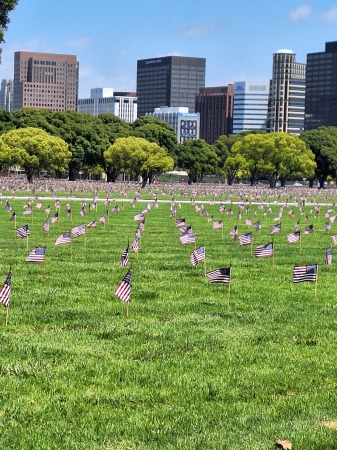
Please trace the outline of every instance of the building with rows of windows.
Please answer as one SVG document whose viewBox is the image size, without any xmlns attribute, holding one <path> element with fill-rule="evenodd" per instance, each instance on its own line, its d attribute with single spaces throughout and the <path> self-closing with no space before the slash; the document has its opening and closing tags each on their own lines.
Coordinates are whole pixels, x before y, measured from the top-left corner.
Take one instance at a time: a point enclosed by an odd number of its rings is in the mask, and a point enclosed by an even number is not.
<svg viewBox="0 0 337 450">
<path fill-rule="evenodd" d="M 54 111 L 76 111 L 77 106 L 78 94 L 79 64 L 75 55 L 55 54 L 20 51 L 14 53 L 14 83 L 13 110 L 17 110 L 25 107 L 29 107 L 47 109 Z"/>
</svg>

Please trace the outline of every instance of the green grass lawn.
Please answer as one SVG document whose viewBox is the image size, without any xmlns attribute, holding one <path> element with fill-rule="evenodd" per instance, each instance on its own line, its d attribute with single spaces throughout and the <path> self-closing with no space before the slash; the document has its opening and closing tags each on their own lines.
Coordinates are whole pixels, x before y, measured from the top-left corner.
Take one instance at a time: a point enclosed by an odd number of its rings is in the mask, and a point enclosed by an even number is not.
<svg viewBox="0 0 337 450">
<path fill-rule="evenodd" d="M 199 245 L 205 245 L 207 271 L 231 265 L 230 303 L 227 285 L 208 283 L 202 263 L 192 268 L 189 258 L 195 244 L 181 245 L 174 217 L 170 219 L 170 203 L 161 203 L 147 214 L 138 255 L 130 252 L 132 271 L 132 290 L 128 318 L 125 304 L 114 296 L 114 290 L 127 271 L 120 266 L 120 258 L 129 241 L 131 246 L 137 224 L 132 217 L 146 207 L 146 203 L 138 203 L 134 209 L 126 200 L 124 210 L 117 214 L 111 213 L 104 227 L 98 220 L 108 209 L 102 202 L 83 218 L 79 215 L 81 201 L 72 202 L 72 219 L 65 214 L 66 199 L 61 200 L 60 220 L 46 234 L 42 230 L 47 203 L 51 204 L 51 216 L 55 211 L 53 201 L 42 200 L 42 210 L 33 209 L 33 216 L 22 216 L 24 201 L 10 199 L 17 216 L 16 227 L 28 223 L 31 233 L 28 240 L 18 238 L 3 203 L 0 207 L 0 284 L 4 281 L 11 265 L 13 274 L 8 323 L 5 327 L 6 309 L 1 307 L 0 324 L 1 347 L 0 370 L 0 448 L 5 450 L 88 449 L 210 449 L 249 450 L 274 449 L 277 439 L 283 437 L 292 442 L 294 450 L 337 450 L 337 430 L 325 426 L 324 421 L 337 421 L 336 302 L 337 273 L 335 259 L 330 267 L 325 264 L 325 248 L 332 245 L 331 235 L 337 234 L 337 223 L 332 223 L 328 233 L 323 228 L 326 198 L 321 197 L 322 206 L 319 217 L 315 218 L 312 206 L 304 206 L 302 216 L 295 206 L 296 218 L 291 220 L 286 207 L 283 212 L 281 233 L 272 235 L 268 232 L 281 206 L 271 204 L 272 211 L 263 216 L 263 211 L 252 205 L 249 214 L 253 222 L 261 221 L 262 229 L 257 232 L 245 223 L 247 215 L 244 207 L 241 220 L 237 219 L 238 206 L 233 204 L 234 216 L 220 215 L 218 204 L 209 205 L 210 195 L 202 198 L 209 213 L 224 221 L 224 230 L 213 230 L 208 218 L 200 215 L 191 203 L 182 203 L 176 214 L 192 225 Z M 253 231 L 253 247 L 274 241 L 275 267 L 273 272 L 272 258 L 254 258 L 250 246 L 241 246 L 227 235 L 236 224 L 240 234 Z M 293 265 L 317 263 L 319 268 L 316 300 L 314 294 L 315 283 L 292 283 Z M 71 245 L 54 246 L 56 238 L 74 226 L 97 219 L 97 227 L 74 239 Z M 40 264 L 27 264 L 25 260 L 32 247 L 46 244 L 47 254 L 44 272 Z M 288 244 L 286 236 L 299 218 L 302 235 L 301 250 L 299 244 Z M 304 227 L 312 222 L 316 233 L 304 235 Z M 172 192 L 165 192 L 159 198 L 169 200 Z M 152 192 L 143 194 L 143 198 L 153 198 Z M 183 194 L 178 198 L 189 200 L 188 194 Z"/>
</svg>

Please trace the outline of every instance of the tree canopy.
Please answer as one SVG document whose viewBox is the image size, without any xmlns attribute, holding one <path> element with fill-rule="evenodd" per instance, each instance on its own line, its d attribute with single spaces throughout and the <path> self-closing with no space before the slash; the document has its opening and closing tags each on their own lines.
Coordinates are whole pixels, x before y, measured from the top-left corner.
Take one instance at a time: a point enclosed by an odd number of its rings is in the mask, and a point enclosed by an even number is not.
<svg viewBox="0 0 337 450">
<path fill-rule="evenodd" d="M 315 172 L 316 165 L 314 159 L 314 154 L 306 147 L 298 136 L 291 135 L 281 132 L 276 133 L 260 134 L 248 134 L 234 144 L 232 149 L 234 161 L 238 162 L 238 155 L 242 156 L 244 160 L 240 159 L 241 163 L 240 169 L 244 169 L 249 175 L 252 186 L 260 177 L 264 177 L 268 178 L 271 188 L 275 186 L 278 179 L 284 186 L 286 181 L 290 176 L 313 177 Z M 224 166 L 226 170 L 229 163 Z"/>
<path fill-rule="evenodd" d="M 0 136 L 0 162 L 9 166 L 18 165 L 24 168 L 29 182 L 32 181 L 34 172 L 44 169 L 50 171 L 63 172 L 67 170 L 71 155 L 67 144 L 61 138 L 51 135 L 39 128 L 28 127 L 9 131 Z"/>
<path fill-rule="evenodd" d="M 207 174 L 216 174 L 217 172 L 219 159 L 215 151 L 211 145 L 207 144 L 205 140 L 201 139 L 191 139 L 179 146 L 179 151 L 177 157 L 177 161 L 178 167 L 187 171 L 189 180 L 188 183 L 191 184 L 198 181 L 202 181 L 203 176 Z"/>
<path fill-rule="evenodd" d="M 336 178 L 337 170 L 337 127 L 320 127 L 316 129 L 305 131 L 300 135 L 300 139 L 304 141 L 309 149 L 312 151 L 315 156 L 316 166 L 315 174 L 311 177 L 311 186 L 313 183 L 314 176 L 317 178 L 320 187 L 323 188 L 328 176 Z"/>
<path fill-rule="evenodd" d="M 18 3 L 18 0 L 1 0 L 0 7 L 0 43 L 1 45 L 4 41 L 4 30 L 5 32 L 10 21 L 9 17 L 9 13 L 13 10 L 14 10 Z M 0 55 L 1 53 L 1 48 L 0 50 Z"/>
<path fill-rule="evenodd" d="M 126 138 L 120 138 L 104 152 L 104 157 L 106 162 L 109 181 L 115 181 L 117 177 L 120 173 L 125 172 L 132 176 L 141 176 L 144 188 L 147 182 L 152 183 L 155 175 L 160 172 L 173 169 L 174 165 L 173 158 L 168 155 L 165 149 L 153 142 L 150 142 L 143 138 L 131 136 Z"/>
</svg>

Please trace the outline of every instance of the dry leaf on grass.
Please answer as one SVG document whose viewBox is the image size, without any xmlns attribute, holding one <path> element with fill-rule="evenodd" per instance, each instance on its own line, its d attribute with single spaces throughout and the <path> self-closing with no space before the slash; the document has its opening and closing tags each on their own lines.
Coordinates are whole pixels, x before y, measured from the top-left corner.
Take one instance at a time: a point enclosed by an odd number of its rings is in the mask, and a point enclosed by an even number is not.
<svg viewBox="0 0 337 450">
<path fill-rule="evenodd" d="M 292 443 L 289 441 L 285 439 L 278 439 L 276 443 L 276 446 L 283 449 L 284 450 L 292 450 Z"/>
</svg>

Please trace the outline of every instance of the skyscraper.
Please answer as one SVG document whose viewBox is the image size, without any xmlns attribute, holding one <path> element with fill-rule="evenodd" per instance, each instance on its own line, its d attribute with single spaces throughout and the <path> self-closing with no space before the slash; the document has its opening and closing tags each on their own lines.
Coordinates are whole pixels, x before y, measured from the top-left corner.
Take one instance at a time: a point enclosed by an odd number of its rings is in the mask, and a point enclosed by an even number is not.
<svg viewBox="0 0 337 450">
<path fill-rule="evenodd" d="M 268 104 L 269 94 L 269 83 L 250 83 L 243 81 L 239 82 L 235 82 L 234 87 L 233 127 L 233 134 L 236 134 L 247 131 L 256 131 L 254 130 L 266 131 L 267 123 Z"/>
<path fill-rule="evenodd" d="M 9 79 L 4 79 L 1 81 L 0 100 L 0 109 L 3 110 L 11 111 L 12 109 L 13 97 L 13 80 Z"/>
<path fill-rule="evenodd" d="M 14 93 L 13 110 L 28 107 L 47 109 L 54 111 L 62 111 L 69 110 L 76 111 L 78 95 L 78 78 L 79 64 L 75 55 L 54 54 L 19 51 L 14 53 Z"/>
<path fill-rule="evenodd" d="M 167 56 L 158 58 L 146 59 L 137 61 L 137 86 L 138 108 L 138 116 L 143 116 L 147 113 L 154 112 L 155 108 L 166 106 L 169 107 L 187 107 L 192 114 L 195 110 L 195 96 L 199 91 L 200 88 L 205 86 L 206 58 L 201 58 L 174 56 Z"/>
<path fill-rule="evenodd" d="M 304 127 L 305 89 L 306 65 L 301 63 L 296 63 L 296 55 L 293 51 L 281 49 L 273 55 L 273 69 L 272 80 L 270 81 L 269 104 L 268 108 L 267 131 L 272 132 L 285 132 L 291 134 L 300 134 Z"/>
<path fill-rule="evenodd" d="M 195 110 L 200 113 L 200 138 L 205 140 L 207 143 L 212 144 L 221 136 L 231 134 L 233 129 L 233 85 L 227 85 L 229 86 L 213 87 L 208 87 L 200 88 L 195 100 Z"/>
<path fill-rule="evenodd" d="M 305 113 L 305 117 L 304 130 L 310 130 L 322 126 L 337 126 L 337 41 L 325 43 L 325 52 L 311 53 L 307 55 L 306 88 Z"/>
</svg>

